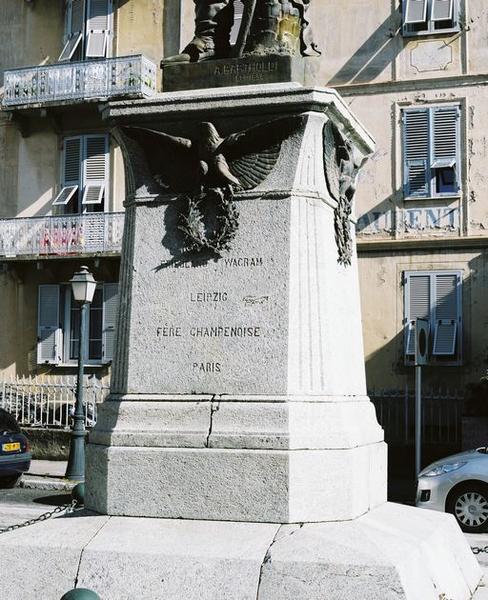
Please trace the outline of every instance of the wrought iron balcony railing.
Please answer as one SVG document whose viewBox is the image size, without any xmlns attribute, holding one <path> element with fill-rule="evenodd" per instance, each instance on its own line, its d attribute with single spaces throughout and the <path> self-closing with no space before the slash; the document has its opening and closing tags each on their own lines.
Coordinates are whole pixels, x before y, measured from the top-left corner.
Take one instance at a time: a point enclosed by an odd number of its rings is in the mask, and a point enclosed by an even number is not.
<svg viewBox="0 0 488 600">
<path fill-rule="evenodd" d="M 90 213 L 88 214 L 76 214 L 27 218 L 0 219 L 0 257 L 11 258 L 22 256 L 30 256 L 35 257 L 53 255 L 63 256 L 99 253 L 104 254 L 119 254 L 121 250 L 124 219 L 124 213 Z"/>
<path fill-rule="evenodd" d="M 7 108 L 70 102 L 82 102 L 86 100 L 109 98 L 120 96 L 127 97 L 145 97 L 153 95 L 156 90 L 156 65 L 142 55 L 130 56 L 79 62 L 69 62 L 4 71 L 4 91 L 3 106 Z"/>
</svg>

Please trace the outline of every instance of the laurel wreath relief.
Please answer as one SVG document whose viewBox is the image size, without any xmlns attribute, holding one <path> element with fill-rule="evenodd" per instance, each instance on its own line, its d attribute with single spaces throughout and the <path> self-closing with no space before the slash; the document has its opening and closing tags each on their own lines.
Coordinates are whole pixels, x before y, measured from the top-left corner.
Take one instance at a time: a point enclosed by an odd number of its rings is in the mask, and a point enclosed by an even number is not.
<svg viewBox="0 0 488 600">
<path fill-rule="evenodd" d="M 239 214 L 233 200 L 234 196 L 232 185 L 221 188 L 212 188 L 204 190 L 199 194 L 186 196 L 186 208 L 178 213 L 178 228 L 183 234 L 187 250 L 196 252 L 209 251 L 217 255 L 229 249 L 231 243 L 234 238 L 238 228 L 238 220 Z M 208 204 L 214 205 L 215 214 L 215 223 L 213 227 L 209 223 L 209 211 L 205 209 Z"/>
</svg>

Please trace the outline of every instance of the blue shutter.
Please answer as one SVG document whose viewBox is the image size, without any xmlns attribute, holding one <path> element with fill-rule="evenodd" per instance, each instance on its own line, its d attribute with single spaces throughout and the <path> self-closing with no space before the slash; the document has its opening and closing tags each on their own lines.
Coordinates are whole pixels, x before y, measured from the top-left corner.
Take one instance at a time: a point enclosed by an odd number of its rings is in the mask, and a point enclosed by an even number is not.
<svg viewBox="0 0 488 600">
<path fill-rule="evenodd" d="M 102 356 L 103 362 L 107 362 L 113 359 L 115 344 L 115 336 L 116 322 L 118 307 L 118 283 L 106 283 L 103 287 L 103 324 L 102 337 L 103 341 L 102 346 Z"/>
<path fill-rule="evenodd" d="M 38 329 L 37 362 L 40 364 L 58 364 L 61 360 L 61 330 L 59 326 L 60 310 L 59 304 L 60 292 L 60 285 L 40 285 L 38 292 Z"/>
<path fill-rule="evenodd" d="M 457 163 L 458 149 L 458 127 L 460 112 L 458 106 L 451 106 L 447 107 L 433 108 L 433 146 L 432 159 L 433 161 L 431 166 L 435 168 L 453 166 Z"/>
<path fill-rule="evenodd" d="M 111 11 L 110 0 L 88 0 L 87 15 L 87 23 L 86 27 L 87 31 L 86 49 L 85 54 L 86 58 L 101 58 L 107 56 L 107 47 L 110 30 L 110 17 Z"/>
<path fill-rule="evenodd" d="M 406 274 L 405 279 L 405 322 L 406 328 L 405 353 L 412 356 L 415 352 L 415 319 L 419 318 L 430 320 L 431 290 L 431 278 L 429 274 Z"/>
<path fill-rule="evenodd" d="M 403 111 L 403 135 L 404 157 L 404 192 L 406 197 L 425 197 L 430 195 L 430 171 L 429 167 L 430 149 L 430 122 L 428 109 L 413 109 Z"/>
<path fill-rule="evenodd" d="M 432 0 L 431 20 L 435 22 L 440 21 L 445 21 L 453 19 L 454 9 L 454 0 Z"/>
<path fill-rule="evenodd" d="M 460 189 L 460 136 L 459 132 L 460 128 L 460 110 L 459 106 L 450 106 L 446 107 L 432 108 L 432 154 L 431 169 L 442 169 L 451 168 L 454 175 L 454 185 L 453 190 L 455 194 Z"/>
<path fill-rule="evenodd" d="M 435 301 L 435 323 L 433 353 L 434 356 L 453 356 L 456 352 L 456 343 L 458 331 L 458 321 L 460 321 L 460 276 L 455 273 L 438 273 L 434 275 Z"/>
<path fill-rule="evenodd" d="M 79 188 L 80 184 L 81 154 L 81 146 L 82 140 L 81 136 L 76 136 L 63 139 L 63 156 L 62 161 L 63 165 L 62 174 L 62 183 L 61 190 L 55 198 L 53 202 L 53 206 L 66 205 Z"/>
<path fill-rule="evenodd" d="M 404 16 L 404 24 L 411 24 L 422 23 L 426 21 L 427 17 L 427 0 L 404 0 L 406 4 Z"/>
<path fill-rule="evenodd" d="M 83 37 L 84 25 L 84 16 L 85 4 L 84 0 L 68 0 L 66 7 L 66 33 L 65 44 L 58 60 L 61 61 L 69 61 L 73 56 Z"/>
</svg>

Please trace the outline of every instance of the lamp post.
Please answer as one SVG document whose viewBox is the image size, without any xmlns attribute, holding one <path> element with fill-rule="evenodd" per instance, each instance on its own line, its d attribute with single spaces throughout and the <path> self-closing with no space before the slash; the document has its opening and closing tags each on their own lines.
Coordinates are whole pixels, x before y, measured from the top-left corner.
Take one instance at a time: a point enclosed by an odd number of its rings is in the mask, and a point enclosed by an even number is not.
<svg viewBox="0 0 488 600">
<path fill-rule="evenodd" d="M 82 266 L 80 271 L 75 273 L 70 282 L 72 286 L 74 301 L 80 303 L 79 350 L 75 409 L 73 423 L 68 463 L 65 477 L 77 481 L 84 481 L 85 475 L 85 416 L 83 402 L 83 382 L 84 364 L 86 353 L 86 325 L 89 306 L 92 301 L 96 287 L 96 282 L 86 266 Z"/>
</svg>

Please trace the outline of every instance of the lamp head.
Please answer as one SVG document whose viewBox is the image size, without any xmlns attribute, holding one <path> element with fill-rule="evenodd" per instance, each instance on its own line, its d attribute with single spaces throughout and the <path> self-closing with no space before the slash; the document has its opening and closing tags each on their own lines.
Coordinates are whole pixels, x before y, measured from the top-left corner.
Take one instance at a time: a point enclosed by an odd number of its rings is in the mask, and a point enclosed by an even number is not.
<svg viewBox="0 0 488 600">
<path fill-rule="evenodd" d="M 80 270 L 74 274 L 70 281 L 75 301 L 82 303 L 90 303 L 92 302 L 96 287 L 96 282 L 92 274 L 88 271 L 88 267 L 82 266 Z"/>
</svg>

